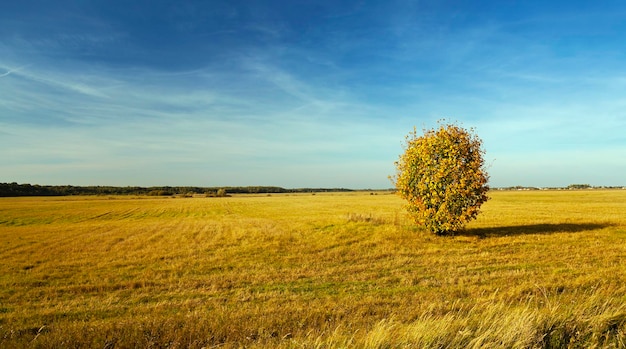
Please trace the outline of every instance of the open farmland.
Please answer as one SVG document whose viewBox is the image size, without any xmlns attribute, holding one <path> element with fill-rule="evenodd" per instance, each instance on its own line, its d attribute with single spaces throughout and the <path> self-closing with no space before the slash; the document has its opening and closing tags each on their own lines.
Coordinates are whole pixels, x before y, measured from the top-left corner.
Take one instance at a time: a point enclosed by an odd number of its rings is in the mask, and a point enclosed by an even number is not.
<svg viewBox="0 0 626 349">
<path fill-rule="evenodd" d="M 132 347 L 268 347 L 301 348 L 369 347 L 503 347 L 524 348 L 579 347 L 626 347 L 626 190 L 584 191 L 491 192 L 482 214 L 463 233 L 453 237 L 436 237 L 410 223 L 403 210 L 403 202 L 394 195 L 363 193 L 179 198 L 113 197 L 0 198 L 0 347 L 31 347 L 38 348 L 81 347 L 121 348 Z"/>
</svg>

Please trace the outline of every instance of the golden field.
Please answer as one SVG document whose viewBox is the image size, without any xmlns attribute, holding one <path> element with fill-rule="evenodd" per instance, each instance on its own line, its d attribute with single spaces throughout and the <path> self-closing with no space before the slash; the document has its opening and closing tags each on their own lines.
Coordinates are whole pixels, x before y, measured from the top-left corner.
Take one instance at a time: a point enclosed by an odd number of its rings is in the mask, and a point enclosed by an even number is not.
<svg viewBox="0 0 626 349">
<path fill-rule="evenodd" d="M 240 347 L 325 348 L 497 348 L 626 347 L 626 190 L 492 192 L 478 219 L 455 237 L 437 237 L 412 224 L 405 214 L 402 201 L 392 194 L 370 192 L 306 195 L 246 195 L 225 198 L 79 197 L 0 198 L 0 347 L 53 348 L 81 347 L 98 348 L 235 348 Z"/>
</svg>

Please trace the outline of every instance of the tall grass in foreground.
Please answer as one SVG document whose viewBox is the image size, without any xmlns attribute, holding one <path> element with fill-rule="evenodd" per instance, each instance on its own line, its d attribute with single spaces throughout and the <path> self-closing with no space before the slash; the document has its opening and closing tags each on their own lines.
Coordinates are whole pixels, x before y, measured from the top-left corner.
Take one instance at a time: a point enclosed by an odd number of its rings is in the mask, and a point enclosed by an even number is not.
<svg viewBox="0 0 626 349">
<path fill-rule="evenodd" d="M 494 192 L 482 215 L 461 234 L 443 239 L 410 225 L 396 196 L 366 194 L 242 196 L 227 198 L 15 198 L 0 201 L 0 347 L 98 347 L 107 348 L 150 347 L 191 348 L 211 347 L 354 348 L 457 347 L 557 348 L 566 347 L 626 347 L 626 191 L 579 191 L 571 192 Z"/>
</svg>

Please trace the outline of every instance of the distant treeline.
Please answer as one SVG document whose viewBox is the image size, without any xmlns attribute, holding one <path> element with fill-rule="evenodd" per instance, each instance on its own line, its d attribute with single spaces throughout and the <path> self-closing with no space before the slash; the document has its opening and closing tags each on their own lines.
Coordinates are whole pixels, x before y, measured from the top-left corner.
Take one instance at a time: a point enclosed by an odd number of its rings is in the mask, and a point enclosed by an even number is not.
<svg viewBox="0 0 626 349">
<path fill-rule="evenodd" d="M 496 190 L 524 190 L 528 191 L 535 190 L 573 190 L 596 189 L 626 189 L 626 186 L 593 186 L 589 184 L 571 184 L 566 187 L 538 187 L 518 186 L 493 188 Z"/>
<path fill-rule="evenodd" d="M 12 183 L 0 183 L 0 197 L 37 196 L 58 196 L 81 195 L 152 195 L 159 196 L 178 195 L 201 194 L 213 195 L 219 192 L 231 194 L 284 193 L 336 192 L 346 192 L 353 190 L 342 188 L 309 188 L 287 189 L 281 187 L 267 186 L 223 187 L 194 187 L 186 186 L 140 187 L 88 186 L 76 186 L 68 185 L 56 186 L 42 185 L 20 184 L 14 182 Z"/>
</svg>

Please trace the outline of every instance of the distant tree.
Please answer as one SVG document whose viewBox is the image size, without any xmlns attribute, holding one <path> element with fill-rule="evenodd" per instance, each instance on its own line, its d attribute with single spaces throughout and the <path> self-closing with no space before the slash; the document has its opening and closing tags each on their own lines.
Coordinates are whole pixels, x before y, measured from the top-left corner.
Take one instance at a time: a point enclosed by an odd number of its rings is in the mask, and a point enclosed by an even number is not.
<svg viewBox="0 0 626 349">
<path fill-rule="evenodd" d="M 169 191 L 160 189 L 155 189 L 148 192 L 147 195 L 152 196 L 169 196 L 173 195 L 173 193 Z"/>
<path fill-rule="evenodd" d="M 588 184 L 571 184 L 566 188 L 571 189 L 588 189 L 592 188 L 592 186 Z"/>
<path fill-rule="evenodd" d="M 473 133 L 473 129 L 467 130 L 457 125 L 440 122 L 438 129 L 424 130 L 424 135 L 418 136 L 415 128 L 406 138 L 406 149 L 396 162 L 397 173 L 394 179 L 398 194 L 404 199 L 408 201 L 407 210 L 416 223 L 424 225 L 428 230 L 438 235 L 453 234 L 478 215 L 480 207 L 488 198 L 488 176 L 484 167 L 482 141 Z"/>
</svg>

